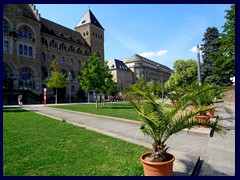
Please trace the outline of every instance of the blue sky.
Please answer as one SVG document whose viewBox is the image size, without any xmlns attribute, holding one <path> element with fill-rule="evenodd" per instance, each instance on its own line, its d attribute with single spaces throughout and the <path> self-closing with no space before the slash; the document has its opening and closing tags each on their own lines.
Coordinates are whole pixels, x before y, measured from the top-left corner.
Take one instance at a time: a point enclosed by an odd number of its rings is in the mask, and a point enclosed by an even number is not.
<svg viewBox="0 0 240 180">
<path fill-rule="evenodd" d="M 226 21 L 225 16 L 225 10 L 230 9 L 230 4 L 156 4 L 75 4 L 35 4 L 41 16 L 71 29 L 75 27 L 84 15 L 90 6 L 91 10 L 105 30 L 105 40 L 104 44 L 105 48 L 105 60 L 116 59 L 121 59 L 130 57 L 134 54 L 138 54 L 157 62 L 172 68 L 174 62 L 179 59 L 197 59 L 196 45 L 202 43 L 204 33 L 208 27 L 217 27 L 220 33 L 222 31 L 222 27 Z"/>
</svg>

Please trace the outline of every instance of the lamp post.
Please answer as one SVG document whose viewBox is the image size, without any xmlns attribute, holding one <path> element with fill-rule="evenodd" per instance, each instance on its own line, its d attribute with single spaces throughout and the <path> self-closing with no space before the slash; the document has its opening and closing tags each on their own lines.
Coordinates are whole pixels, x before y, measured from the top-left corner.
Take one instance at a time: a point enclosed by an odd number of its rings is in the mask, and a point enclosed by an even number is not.
<svg viewBox="0 0 240 180">
<path fill-rule="evenodd" d="M 71 72 L 69 70 L 69 103 L 71 103 Z"/>
<path fill-rule="evenodd" d="M 197 63 L 198 65 L 198 78 L 199 86 L 201 86 L 201 77 L 200 64 L 200 52 L 199 45 L 197 45 L 197 53 L 198 59 Z"/>
<path fill-rule="evenodd" d="M 161 76 L 162 88 L 162 102 L 164 102 L 164 89 L 163 78 Z"/>
</svg>

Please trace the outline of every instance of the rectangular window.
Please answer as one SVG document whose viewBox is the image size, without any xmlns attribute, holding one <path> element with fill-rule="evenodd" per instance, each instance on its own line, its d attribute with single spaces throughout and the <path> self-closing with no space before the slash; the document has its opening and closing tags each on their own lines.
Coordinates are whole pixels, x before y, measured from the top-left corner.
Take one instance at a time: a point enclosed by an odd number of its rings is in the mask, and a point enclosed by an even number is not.
<svg viewBox="0 0 240 180">
<path fill-rule="evenodd" d="M 9 52 L 9 50 L 8 41 L 4 41 L 3 51 L 5 52 Z"/>
<path fill-rule="evenodd" d="M 29 56 L 32 56 L 32 47 L 29 47 Z"/>
<path fill-rule="evenodd" d="M 19 55 L 22 55 L 23 53 L 23 49 L 21 43 L 19 46 Z"/>
<path fill-rule="evenodd" d="M 28 49 L 26 45 L 24 45 L 24 55 L 27 55 L 27 49 Z"/>
</svg>

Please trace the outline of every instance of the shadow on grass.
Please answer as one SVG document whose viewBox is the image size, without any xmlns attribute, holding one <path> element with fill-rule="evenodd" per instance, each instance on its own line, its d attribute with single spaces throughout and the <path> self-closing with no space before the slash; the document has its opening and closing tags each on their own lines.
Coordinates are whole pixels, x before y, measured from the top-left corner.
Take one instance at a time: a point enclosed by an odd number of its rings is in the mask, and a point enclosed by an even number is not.
<svg viewBox="0 0 240 180">
<path fill-rule="evenodd" d="M 3 112 L 7 113 L 8 112 L 15 113 L 26 112 L 24 113 L 28 112 L 30 111 L 28 111 L 18 107 L 4 107 L 3 110 Z"/>
<path fill-rule="evenodd" d="M 128 105 L 128 107 L 124 106 L 114 106 L 110 107 L 108 106 L 104 106 L 106 107 L 101 107 L 101 109 L 133 109 L 133 107 L 129 107 Z"/>
</svg>

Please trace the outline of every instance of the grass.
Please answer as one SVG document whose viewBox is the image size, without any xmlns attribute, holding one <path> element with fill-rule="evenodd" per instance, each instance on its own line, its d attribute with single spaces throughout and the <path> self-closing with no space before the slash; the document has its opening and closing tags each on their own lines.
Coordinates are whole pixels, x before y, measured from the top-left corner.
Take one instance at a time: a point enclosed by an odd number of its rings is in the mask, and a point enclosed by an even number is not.
<svg viewBox="0 0 240 180">
<path fill-rule="evenodd" d="M 51 106 L 51 107 L 69 110 L 81 112 L 84 112 L 99 115 L 109 116 L 114 117 L 127 119 L 134 120 L 138 121 L 138 115 L 135 110 L 133 106 L 130 103 L 126 102 L 123 102 L 119 103 L 105 103 L 105 105 L 99 104 L 99 108 L 97 110 L 95 104 L 83 104 L 65 105 Z M 168 108 L 172 106 L 172 105 L 165 104 L 165 107 Z"/>
<path fill-rule="evenodd" d="M 3 175 L 6 176 L 139 176 L 143 175 L 142 165 L 139 158 L 142 153 L 149 151 L 149 149 L 111 137 L 63 122 L 59 121 L 19 108 L 3 108 Z"/>
</svg>

